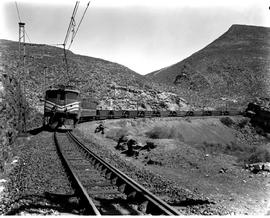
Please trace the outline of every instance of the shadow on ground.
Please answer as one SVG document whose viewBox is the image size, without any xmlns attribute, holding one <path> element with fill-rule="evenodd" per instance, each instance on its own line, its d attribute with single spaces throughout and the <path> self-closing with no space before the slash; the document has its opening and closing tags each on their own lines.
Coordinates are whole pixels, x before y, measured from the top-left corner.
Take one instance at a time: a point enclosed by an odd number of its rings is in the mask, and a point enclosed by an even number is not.
<svg viewBox="0 0 270 218">
<path fill-rule="evenodd" d="M 51 213 L 53 216 L 53 211 L 56 211 L 60 213 L 79 215 L 87 215 L 85 209 L 80 206 L 80 203 L 78 198 L 72 194 L 72 195 L 55 194 L 53 193 L 46 192 L 42 195 L 29 195 L 23 196 L 10 203 L 10 209 L 3 215 L 17 215 L 21 212 L 32 214 L 50 215 Z"/>
<path fill-rule="evenodd" d="M 45 130 L 47 129 L 42 126 L 34 129 L 30 129 L 32 130 L 27 131 L 27 133 L 32 135 L 36 135 Z"/>
<path fill-rule="evenodd" d="M 46 126 L 47 127 L 42 126 L 34 129 L 32 129 L 27 131 L 25 135 L 25 136 L 32 135 L 36 135 L 44 131 L 51 132 L 55 132 L 55 131 L 59 132 L 63 132 L 72 131 L 69 129 L 56 129 L 58 130 L 52 129 L 50 128 Z"/>
</svg>

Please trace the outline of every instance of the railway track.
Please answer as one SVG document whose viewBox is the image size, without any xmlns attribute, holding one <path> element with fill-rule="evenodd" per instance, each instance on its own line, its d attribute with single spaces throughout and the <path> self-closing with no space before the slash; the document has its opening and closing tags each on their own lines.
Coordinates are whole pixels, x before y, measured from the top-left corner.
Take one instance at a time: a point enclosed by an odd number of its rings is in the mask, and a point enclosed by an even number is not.
<svg viewBox="0 0 270 218">
<path fill-rule="evenodd" d="M 83 204 L 86 209 L 86 213 L 92 215 L 181 215 L 178 211 L 151 193 L 126 175 L 111 165 L 91 151 L 74 136 L 71 132 L 61 133 L 54 132 L 54 139 L 65 168 L 80 199 L 80 203 Z"/>
</svg>

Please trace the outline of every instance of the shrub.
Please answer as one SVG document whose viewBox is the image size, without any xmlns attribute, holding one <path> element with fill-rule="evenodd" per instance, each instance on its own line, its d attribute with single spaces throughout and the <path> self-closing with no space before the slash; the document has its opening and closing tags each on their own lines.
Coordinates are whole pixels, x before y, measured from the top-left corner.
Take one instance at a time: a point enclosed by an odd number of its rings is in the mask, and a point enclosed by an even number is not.
<svg viewBox="0 0 270 218">
<path fill-rule="evenodd" d="M 118 141 L 118 140 L 120 137 L 129 135 L 129 133 L 127 129 L 123 128 L 116 128 L 112 129 L 107 132 L 106 133 L 106 137 L 112 139 L 116 141 Z"/>
<path fill-rule="evenodd" d="M 183 136 L 176 130 L 178 129 L 173 126 L 169 127 L 163 126 L 155 126 L 154 128 L 149 131 L 145 133 L 146 136 L 153 139 L 183 139 Z"/>
<path fill-rule="evenodd" d="M 237 125 L 239 128 L 243 128 L 248 124 L 249 120 L 247 119 L 241 119 L 238 123 Z"/>
<path fill-rule="evenodd" d="M 225 146 L 219 143 L 213 143 L 203 142 L 202 146 L 201 144 L 201 148 L 204 152 L 208 153 L 212 153 L 216 152 L 220 153 L 224 153 L 225 148 L 223 147 Z"/>
<path fill-rule="evenodd" d="M 245 158 L 244 157 L 244 161 L 245 163 L 249 163 L 266 162 L 270 162 L 270 154 L 269 150 L 268 150 L 264 148 L 257 148 L 255 151 Z"/>
<path fill-rule="evenodd" d="M 160 107 L 163 108 L 167 108 L 167 106 L 165 102 L 161 101 L 159 104 Z"/>
<path fill-rule="evenodd" d="M 157 126 L 155 127 L 151 130 L 145 133 L 147 137 L 154 139 L 158 139 L 162 137 L 160 136 L 163 135 L 163 128 L 161 127 L 157 127 Z"/>
<path fill-rule="evenodd" d="M 256 155 L 254 156 L 261 156 L 261 152 L 258 153 L 259 150 L 257 149 L 262 149 L 255 146 L 247 145 L 243 144 L 239 144 L 234 142 L 232 142 L 228 144 L 212 143 L 205 142 L 201 145 L 200 150 L 201 148 L 204 152 L 211 153 L 221 153 L 234 156 L 238 158 L 239 161 L 250 162 L 248 159 L 254 154 Z M 254 157 L 250 158 L 253 159 L 254 159 Z M 268 152 L 269 151 L 265 152 L 268 153 Z"/>
<path fill-rule="evenodd" d="M 186 117 L 184 120 L 187 122 L 191 123 L 191 121 L 190 117 Z"/>
<path fill-rule="evenodd" d="M 233 154 L 237 155 L 237 153 L 247 151 L 250 149 L 248 147 L 245 149 L 243 145 L 237 144 L 233 142 L 230 142 L 232 143 L 226 145 L 224 149 L 224 153 L 229 154 Z"/>
<path fill-rule="evenodd" d="M 156 161 L 151 159 L 147 161 L 147 164 L 150 165 L 158 165 L 162 166 L 162 163 L 160 161 Z"/>
<path fill-rule="evenodd" d="M 157 145 L 152 142 L 147 141 L 146 144 L 147 148 L 153 149 L 157 147 Z"/>
<path fill-rule="evenodd" d="M 142 102 L 140 106 L 144 109 L 146 109 L 146 105 L 143 103 Z"/>
<path fill-rule="evenodd" d="M 250 146 L 242 144 L 231 143 L 231 144 L 226 145 L 225 150 L 224 148 L 224 153 L 238 157 L 238 161 L 240 162 L 249 163 L 266 162 L 270 162 L 270 152 L 267 148 L 263 147 L 254 146 L 250 145 Z"/>
<path fill-rule="evenodd" d="M 255 130 L 257 133 L 258 134 L 266 137 L 267 135 L 263 128 L 259 127 L 260 126 L 255 126 Z"/>
<path fill-rule="evenodd" d="M 234 121 L 229 117 L 222 117 L 221 119 L 220 117 L 220 121 L 225 125 L 229 127 L 231 127 L 234 123 Z"/>
<path fill-rule="evenodd" d="M 124 127 L 127 125 L 127 121 L 125 120 L 120 120 L 118 123 L 119 126 Z"/>
</svg>

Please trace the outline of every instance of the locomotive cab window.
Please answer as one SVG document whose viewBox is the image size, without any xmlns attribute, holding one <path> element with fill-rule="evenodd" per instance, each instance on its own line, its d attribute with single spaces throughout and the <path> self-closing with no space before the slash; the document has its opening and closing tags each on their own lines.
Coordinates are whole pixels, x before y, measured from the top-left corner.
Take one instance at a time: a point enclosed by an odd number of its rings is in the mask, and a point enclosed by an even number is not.
<svg viewBox="0 0 270 218">
<path fill-rule="evenodd" d="M 46 99 L 56 99 L 57 97 L 57 92 L 53 91 L 47 91 L 46 94 Z"/>
<path fill-rule="evenodd" d="M 78 97 L 78 93 L 74 92 L 67 92 L 66 95 L 67 100 L 68 99 L 72 99 L 76 100 Z"/>
<path fill-rule="evenodd" d="M 62 91 L 60 93 L 60 100 L 65 100 L 65 93 L 66 92 Z"/>
</svg>

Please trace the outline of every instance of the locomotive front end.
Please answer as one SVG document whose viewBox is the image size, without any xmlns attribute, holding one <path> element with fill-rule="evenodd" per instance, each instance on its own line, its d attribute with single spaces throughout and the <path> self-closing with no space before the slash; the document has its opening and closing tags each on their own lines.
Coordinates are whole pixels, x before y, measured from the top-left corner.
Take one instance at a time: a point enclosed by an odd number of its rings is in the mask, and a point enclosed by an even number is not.
<svg viewBox="0 0 270 218">
<path fill-rule="evenodd" d="M 78 121 L 79 121 L 80 115 L 80 93 L 78 90 L 68 89 L 52 89 L 46 91 L 44 109 L 44 125 L 48 125 L 51 129 L 70 129 L 74 128 Z"/>
</svg>

